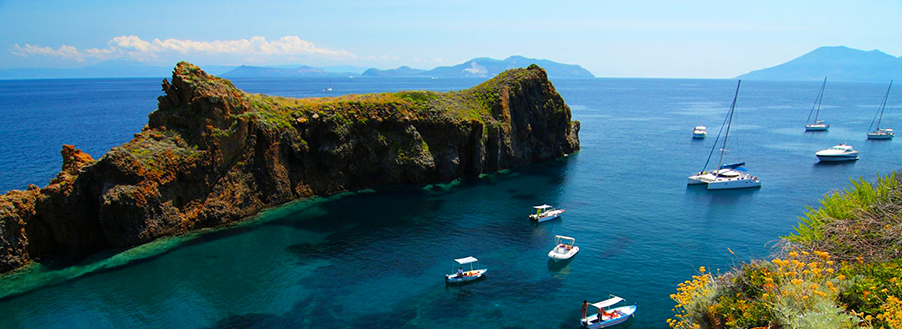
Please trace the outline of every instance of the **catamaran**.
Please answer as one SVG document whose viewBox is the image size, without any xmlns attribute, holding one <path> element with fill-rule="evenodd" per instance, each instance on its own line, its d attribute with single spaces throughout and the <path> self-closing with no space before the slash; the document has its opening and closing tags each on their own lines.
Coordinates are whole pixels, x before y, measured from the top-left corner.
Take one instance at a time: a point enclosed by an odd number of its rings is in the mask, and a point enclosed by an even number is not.
<svg viewBox="0 0 902 329">
<path fill-rule="evenodd" d="M 870 132 L 869 131 L 867 135 L 869 140 L 888 140 L 894 138 L 894 133 L 893 129 L 886 128 L 882 129 L 880 127 L 880 123 L 882 119 L 883 114 L 885 110 L 885 107 L 892 84 L 892 80 L 891 80 L 882 104 L 880 108 L 875 116 L 876 124 L 876 130 Z M 872 120 L 871 126 L 874 127 L 874 121 Z"/>
<path fill-rule="evenodd" d="M 535 206 L 532 208 L 536 209 L 536 213 L 529 215 L 529 218 L 538 222 L 541 222 L 551 220 L 560 217 L 565 210 L 563 209 L 556 209 L 549 205 L 545 204 L 540 206 Z"/>
<path fill-rule="evenodd" d="M 825 77 L 824 81 L 813 106 L 811 111 L 809 112 L 809 116 L 806 120 L 806 131 L 825 131 L 829 129 L 830 125 L 824 121 L 818 120 L 819 111 L 825 90 L 825 86 L 827 78 Z M 812 112 L 814 115 L 814 123 L 810 124 L 807 124 L 811 118 Z"/>
<path fill-rule="evenodd" d="M 628 320 L 636 312 L 637 306 L 635 305 L 623 306 L 611 309 L 610 307 L 624 301 L 623 298 L 611 295 L 609 299 L 595 303 L 588 304 L 600 310 L 599 312 L 582 319 L 580 323 L 583 328 L 595 329 L 604 328 L 608 328 L 615 325 L 620 324 Z M 599 314 L 602 317 L 599 319 Z"/>
<path fill-rule="evenodd" d="M 555 235 L 555 246 L 548 254 L 549 258 L 556 262 L 558 261 L 567 260 L 573 257 L 577 253 L 579 252 L 579 247 L 574 245 L 575 243 L 575 238 L 559 235 Z"/>
<path fill-rule="evenodd" d="M 743 172 L 748 170 L 744 168 L 745 162 L 740 162 L 729 164 L 725 164 L 723 160 L 731 125 L 735 110 L 739 90 L 741 83 L 741 79 L 738 83 L 733 102 L 721 128 L 721 132 L 726 128 L 722 144 L 718 169 L 708 172 L 706 170 L 715 149 L 720 136 L 720 131 L 715 141 L 703 170 L 688 177 L 688 185 L 703 184 L 707 184 L 707 190 L 750 188 L 759 187 L 762 185 L 757 177 Z"/>
<path fill-rule="evenodd" d="M 483 277 L 488 270 L 485 268 L 479 269 L 478 259 L 474 257 L 471 256 L 453 260 L 458 264 L 457 269 L 453 269 L 454 273 L 445 275 L 446 284 L 451 284 L 472 281 Z M 462 267 L 469 265 L 469 270 L 464 271 Z"/>
</svg>

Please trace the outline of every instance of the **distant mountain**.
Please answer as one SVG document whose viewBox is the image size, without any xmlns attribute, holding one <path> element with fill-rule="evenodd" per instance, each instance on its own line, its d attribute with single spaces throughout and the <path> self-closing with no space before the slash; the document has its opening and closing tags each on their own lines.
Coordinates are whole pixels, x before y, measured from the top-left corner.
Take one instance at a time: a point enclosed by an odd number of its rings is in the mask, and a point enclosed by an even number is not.
<svg viewBox="0 0 902 329">
<path fill-rule="evenodd" d="M 161 78 L 170 76 L 172 73 L 172 67 L 154 66 L 148 65 L 137 61 L 121 60 L 108 60 L 85 67 L 72 69 L 30 68 L 0 69 L 0 79 L 56 79 L 79 78 L 131 78 L 150 77 Z M 212 74 L 220 74 L 228 71 L 234 69 L 234 66 L 221 66 L 211 65 L 204 68 Z"/>
<path fill-rule="evenodd" d="M 425 70 L 411 68 L 407 66 L 402 66 L 397 69 L 381 70 L 373 68 L 367 70 L 362 73 L 362 76 L 378 76 L 382 77 L 389 76 L 395 77 L 406 76 L 424 76 L 427 71 Z"/>
<path fill-rule="evenodd" d="M 532 64 L 536 64 L 544 68 L 550 77 L 595 77 L 592 73 L 578 65 L 563 64 L 547 60 L 526 58 L 521 56 L 513 56 L 503 60 L 487 58 L 477 58 L 455 66 L 438 67 L 431 70 L 416 69 L 405 66 L 395 69 L 383 70 L 347 65 L 323 67 L 299 66 L 274 66 L 270 67 L 252 66 L 227 66 L 215 65 L 203 66 L 208 73 L 227 78 L 259 78 L 276 77 L 280 78 L 297 77 L 340 77 L 357 76 L 402 77 L 422 76 L 427 77 L 487 77 L 494 76 L 507 69 L 526 67 Z M 24 68 L 10 69 L 0 69 L 0 79 L 45 79 L 68 78 L 101 78 L 166 77 L 172 74 L 171 68 L 154 66 L 135 61 L 125 60 L 109 60 L 85 67 L 73 69 Z"/>
<path fill-rule="evenodd" d="M 339 65 L 335 66 L 319 67 L 319 68 L 327 72 L 338 73 L 353 73 L 353 75 L 360 75 L 369 68 L 349 65 Z"/>
<path fill-rule="evenodd" d="M 866 51 L 839 46 L 837 47 L 821 47 L 788 62 L 776 66 L 755 71 L 736 77 L 741 79 L 760 80 L 817 80 L 827 77 L 832 81 L 867 81 L 884 82 L 889 80 L 902 78 L 902 57 L 898 58 L 876 50 Z"/>
<path fill-rule="evenodd" d="M 383 70 L 371 69 L 364 72 L 362 76 L 422 76 L 445 77 L 483 77 L 494 76 L 507 69 L 526 67 L 534 63 L 545 69 L 549 77 L 595 77 L 592 73 L 578 65 L 562 64 L 548 60 L 527 58 L 520 56 L 512 56 L 503 60 L 499 60 L 488 58 L 476 58 L 461 64 L 453 66 L 438 67 L 429 71 L 409 68 L 405 66 L 391 70 Z"/>
<path fill-rule="evenodd" d="M 227 78 L 258 78 L 265 77 L 269 78 L 274 77 L 280 78 L 297 77 L 344 77 L 358 75 L 353 73 L 345 72 L 331 72 L 321 68 L 305 66 L 290 68 L 264 67 L 250 66 L 243 65 L 220 76 Z"/>
</svg>

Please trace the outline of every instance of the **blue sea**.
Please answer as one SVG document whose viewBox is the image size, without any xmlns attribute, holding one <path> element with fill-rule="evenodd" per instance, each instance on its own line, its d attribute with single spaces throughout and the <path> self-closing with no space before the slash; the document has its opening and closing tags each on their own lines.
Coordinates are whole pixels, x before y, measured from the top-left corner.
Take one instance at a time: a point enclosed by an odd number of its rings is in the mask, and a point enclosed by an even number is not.
<svg viewBox="0 0 902 329">
<path fill-rule="evenodd" d="M 822 81 L 784 82 L 743 81 L 725 161 L 746 161 L 748 170 L 763 182 L 760 189 L 711 192 L 685 183 L 689 174 L 702 169 L 734 94 L 736 80 L 600 79 L 553 79 L 554 84 L 581 123 L 581 151 L 568 157 L 475 178 L 426 186 L 391 186 L 299 201 L 267 211 L 239 225 L 163 239 L 133 249 L 107 251 L 70 266 L 43 264 L 0 278 L 0 328 L 231 328 L 295 327 L 306 328 L 578 328 L 581 301 L 597 302 L 613 294 L 639 306 L 635 318 L 621 327 L 664 328 L 674 303 L 668 298 L 678 284 L 697 272 L 700 265 L 720 273 L 751 258 L 767 256 L 780 236 L 790 234 L 806 207 L 816 207 L 822 195 L 849 186 L 849 178 L 869 178 L 901 168 L 902 141 L 867 141 L 865 135 L 886 90 L 883 84 L 828 82 L 820 117 L 833 125 L 828 133 L 804 133 L 804 125 Z M 32 184 L 43 186 L 60 169 L 60 144 L 74 144 L 97 158 L 112 147 L 124 143 L 143 127 L 160 94 L 160 79 L 0 81 L 0 190 L 20 189 Z M 234 84 L 248 92 L 300 97 L 421 89 L 441 91 L 469 88 L 482 79 L 354 79 L 235 79 Z M 442 275 L 456 269 L 453 259 L 473 255 L 488 269 L 487 279 L 463 286 L 446 287 Z M 814 152 L 844 142 L 861 151 L 860 161 L 833 165 L 818 164 Z M 551 265 L 547 256 L 556 234 L 573 236 L 581 250 L 569 263 Z M 567 209 L 562 219 L 538 224 L 526 220 L 532 206 L 547 203 Z M 882 126 L 902 129 L 902 91 L 891 93 Z M 708 125 L 711 136 L 703 141 L 690 138 L 694 125 Z"/>
</svg>

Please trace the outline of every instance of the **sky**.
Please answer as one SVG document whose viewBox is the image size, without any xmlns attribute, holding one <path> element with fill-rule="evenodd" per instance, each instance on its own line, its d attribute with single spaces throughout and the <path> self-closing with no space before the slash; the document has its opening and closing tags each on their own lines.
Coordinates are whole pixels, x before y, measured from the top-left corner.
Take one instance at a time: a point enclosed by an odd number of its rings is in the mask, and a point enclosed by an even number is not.
<svg viewBox="0 0 902 329">
<path fill-rule="evenodd" d="M 403 65 L 424 69 L 459 64 L 476 57 L 504 58 L 515 55 L 580 65 L 600 77 L 727 78 L 780 64 L 822 46 L 844 46 L 865 50 L 877 49 L 897 57 L 902 53 L 902 0 L 832 1 L 625 1 L 526 1 L 427 1 L 227 1 L 22 1 L 0 0 L 0 68 L 79 68 L 110 60 L 138 61 L 151 66 L 172 66 L 182 59 L 199 65 L 318 66 L 352 65 L 361 67 L 394 68 Z"/>
</svg>

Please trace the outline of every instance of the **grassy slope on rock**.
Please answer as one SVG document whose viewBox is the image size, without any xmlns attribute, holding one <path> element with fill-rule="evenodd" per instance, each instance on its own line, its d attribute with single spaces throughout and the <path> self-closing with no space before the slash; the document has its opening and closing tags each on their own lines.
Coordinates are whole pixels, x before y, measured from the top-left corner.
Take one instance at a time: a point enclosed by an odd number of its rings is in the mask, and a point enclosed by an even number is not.
<svg viewBox="0 0 902 329">
<path fill-rule="evenodd" d="M 476 121 L 486 124 L 498 124 L 494 113 L 503 102 L 502 95 L 510 88 L 522 88 L 521 83 L 527 80 L 542 81 L 543 69 L 535 65 L 525 68 L 508 70 L 470 89 L 446 92 L 420 91 L 405 91 L 390 93 L 357 94 L 334 97 L 302 98 L 293 98 L 246 93 L 236 88 L 229 80 L 209 75 L 193 64 L 180 62 L 173 73 L 193 89 L 195 97 L 212 97 L 230 105 L 231 113 L 225 113 L 223 119 L 232 124 L 221 127 L 207 127 L 206 131 L 213 137 L 232 136 L 239 118 L 253 120 L 270 129 L 286 129 L 313 119 L 336 122 L 343 126 L 375 120 L 381 122 L 385 120 L 402 121 L 440 121 L 459 122 Z M 182 135 L 183 131 L 162 127 L 158 129 L 147 129 L 135 135 L 135 139 L 111 151 L 116 152 L 124 151 L 132 155 L 148 174 L 162 175 L 173 170 L 180 160 L 197 155 L 197 145 L 192 143 L 192 137 Z M 176 108 L 157 111 L 181 111 Z"/>
<path fill-rule="evenodd" d="M 782 328 L 902 328 L 902 249 L 902 176 L 892 173 L 872 183 L 862 180 L 852 182 L 853 187 L 825 196 L 817 210 L 809 208 L 794 234 L 783 238 L 783 249 L 769 261 L 755 260 L 716 277 L 701 267 L 699 274 L 679 285 L 677 293 L 670 296 L 678 303 L 674 309 L 675 317 L 667 321 L 672 328 L 744 328 L 761 327 Z"/>
<path fill-rule="evenodd" d="M 533 78 L 542 70 L 534 65 L 526 69 L 514 69 L 503 72 L 494 78 L 472 88 L 459 91 L 443 92 L 421 91 L 404 91 L 392 93 L 359 94 L 334 97 L 308 98 L 299 99 L 257 94 L 250 94 L 245 97 L 252 105 L 252 110 L 244 115 L 257 117 L 266 123 L 278 127 L 287 127 L 294 121 L 303 120 L 314 114 L 327 116 L 349 121 L 383 120 L 390 118 L 409 120 L 433 120 L 448 119 L 456 121 L 476 120 L 484 123 L 493 121 L 493 109 L 498 103 L 504 88 L 516 86 L 523 80 Z"/>
</svg>

